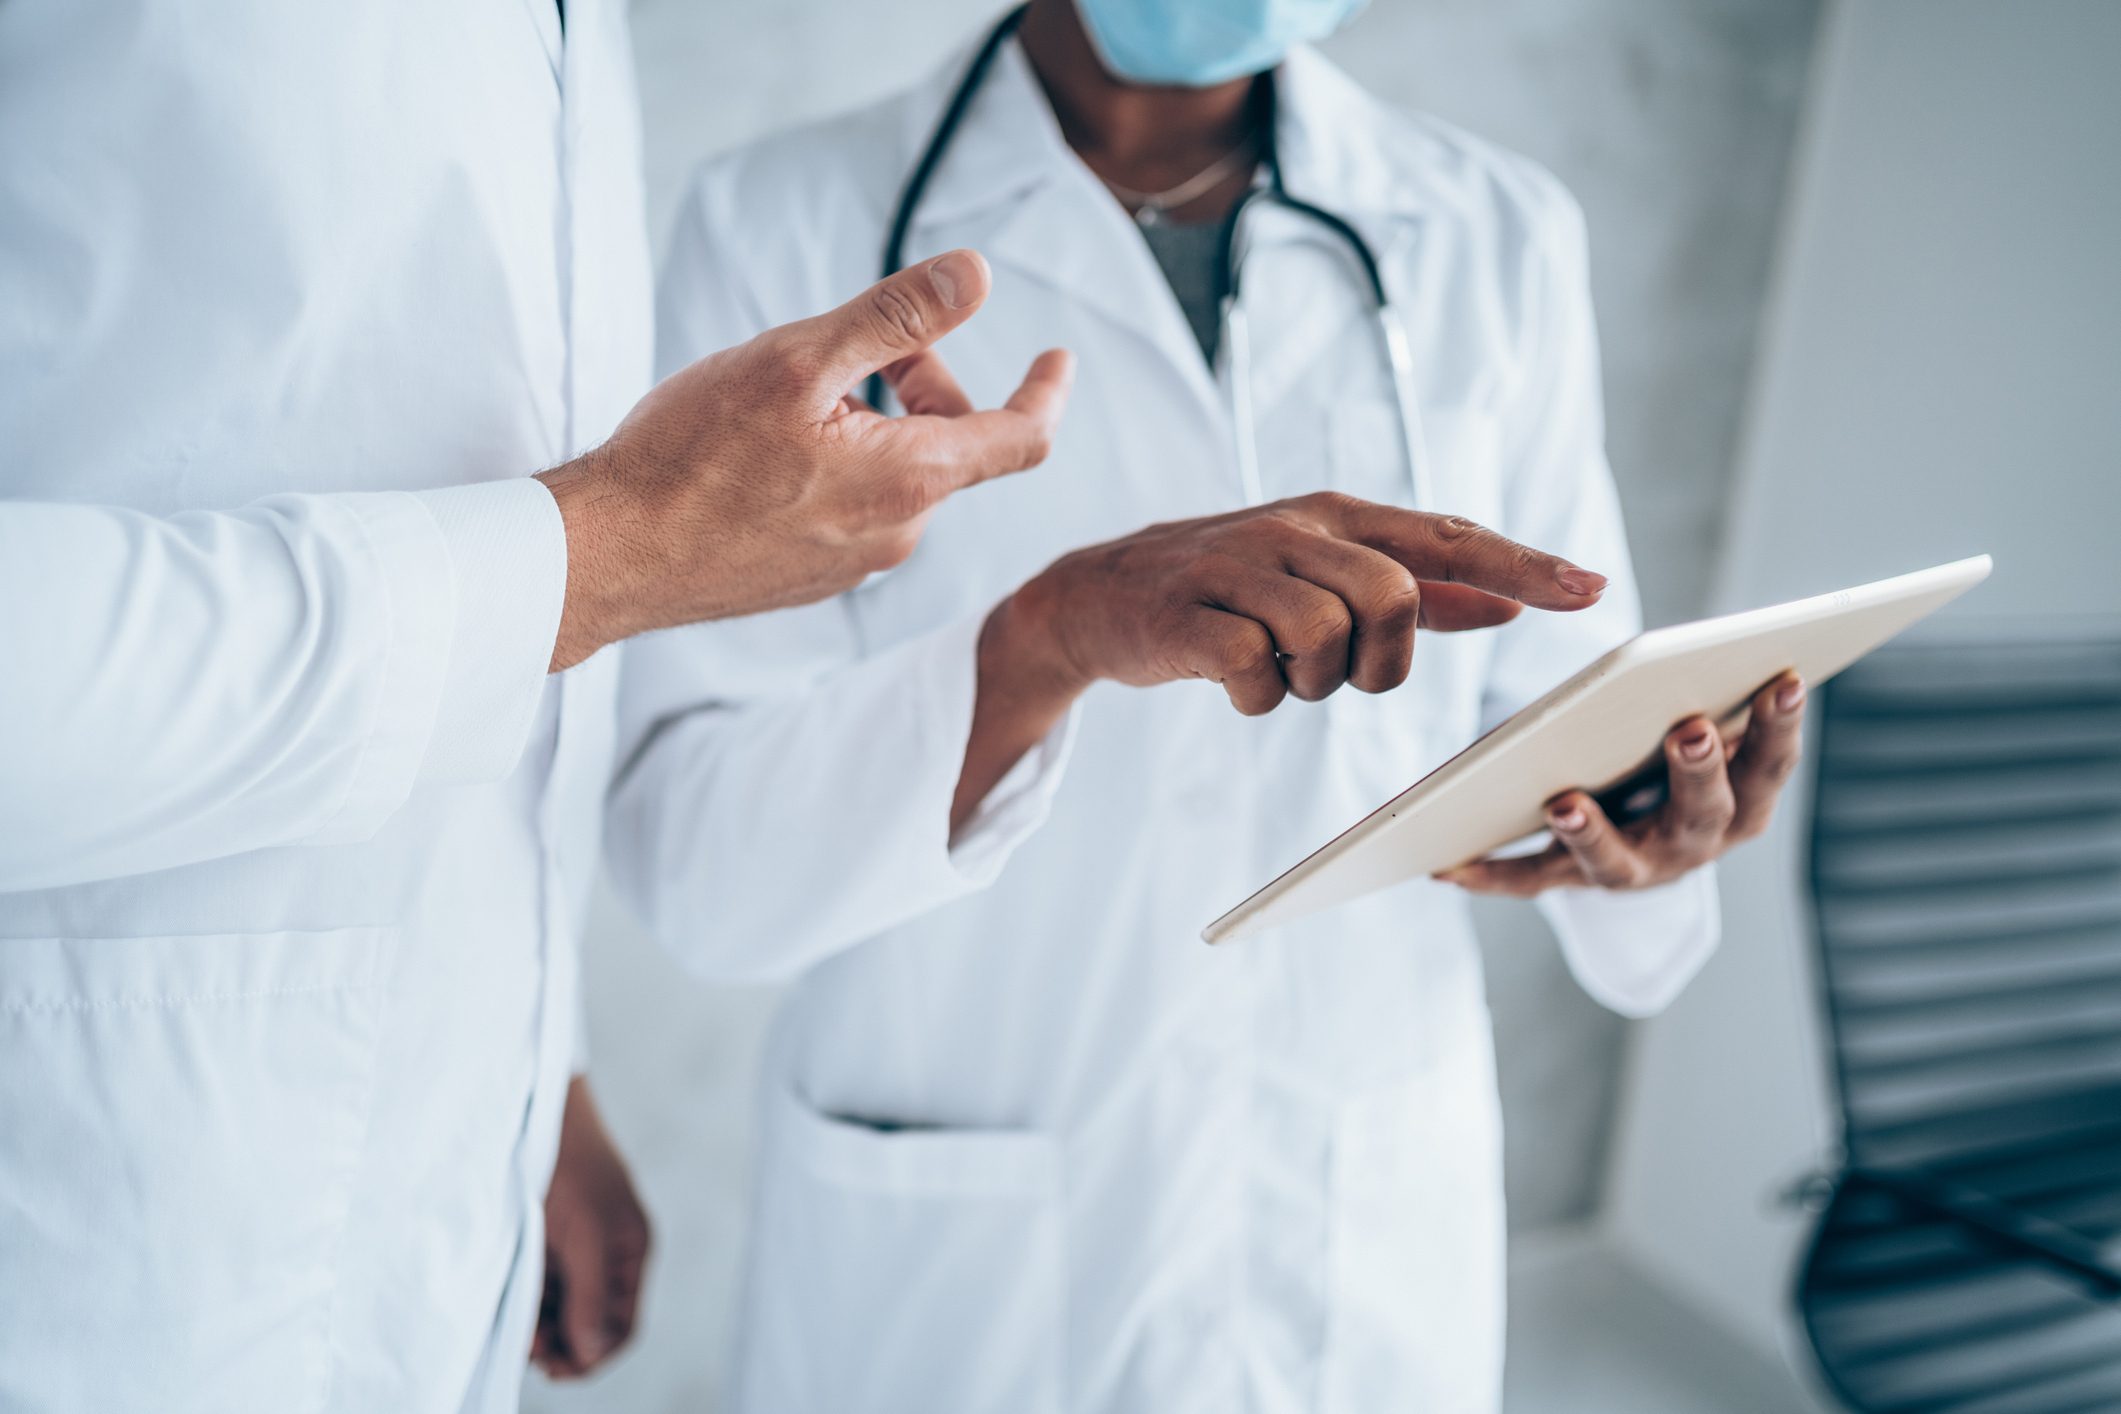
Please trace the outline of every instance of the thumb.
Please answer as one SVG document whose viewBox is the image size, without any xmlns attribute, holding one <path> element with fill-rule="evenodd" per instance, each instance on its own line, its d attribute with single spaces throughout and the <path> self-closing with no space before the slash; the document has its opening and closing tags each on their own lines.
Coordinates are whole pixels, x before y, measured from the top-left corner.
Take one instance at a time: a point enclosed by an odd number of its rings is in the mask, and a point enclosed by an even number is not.
<svg viewBox="0 0 2121 1414">
<path fill-rule="evenodd" d="M 834 310 L 805 321 L 805 333 L 820 350 L 819 365 L 831 379 L 834 398 L 873 372 L 924 350 L 970 318 L 986 298 L 992 281 L 985 259 L 971 250 L 954 250 L 893 274 Z"/>
</svg>

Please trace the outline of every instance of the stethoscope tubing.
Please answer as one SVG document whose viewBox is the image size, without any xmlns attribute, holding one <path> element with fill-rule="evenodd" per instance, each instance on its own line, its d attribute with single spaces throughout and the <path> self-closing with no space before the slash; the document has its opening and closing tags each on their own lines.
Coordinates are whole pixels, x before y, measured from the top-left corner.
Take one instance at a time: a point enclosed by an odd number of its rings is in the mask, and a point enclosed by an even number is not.
<svg viewBox="0 0 2121 1414">
<path fill-rule="evenodd" d="M 1404 327 L 1390 297 L 1380 261 L 1366 239 L 1346 218 L 1288 193 L 1272 138 L 1273 114 L 1266 120 L 1270 136 L 1263 163 L 1268 179 L 1241 197 L 1224 221 L 1219 257 L 1221 287 L 1226 290 L 1221 316 L 1234 446 L 1242 491 L 1247 505 L 1264 504 L 1250 376 L 1251 362 L 1250 328 L 1242 300 L 1246 217 L 1258 202 L 1266 200 L 1314 221 L 1336 236 L 1355 259 L 1371 295 L 1390 374 L 1414 506 L 1433 506 L 1422 417 L 1413 384 L 1413 362 Z M 919 205 L 1002 48 L 1021 24 L 1027 6 L 1018 6 L 996 23 L 970 61 L 900 192 L 888 229 L 878 279 L 888 278 L 904 267 L 905 244 Z M 864 396 L 871 406 L 882 410 L 887 389 L 880 372 L 867 379 Z"/>
<path fill-rule="evenodd" d="M 902 187 L 893 210 L 878 278 L 887 279 L 904 267 L 905 243 L 920 203 L 935 172 L 962 125 L 971 104 L 984 83 L 1003 45 L 1018 29 L 1028 8 L 1028 4 L 1017 6 L 1002 17 L 985 38 L 948 101 L 921 154 Z M 883 409 L 886 386 L 881 373 L 873 373 L 866 382 L 865 395 L 870 406 Z"/>
</svg>

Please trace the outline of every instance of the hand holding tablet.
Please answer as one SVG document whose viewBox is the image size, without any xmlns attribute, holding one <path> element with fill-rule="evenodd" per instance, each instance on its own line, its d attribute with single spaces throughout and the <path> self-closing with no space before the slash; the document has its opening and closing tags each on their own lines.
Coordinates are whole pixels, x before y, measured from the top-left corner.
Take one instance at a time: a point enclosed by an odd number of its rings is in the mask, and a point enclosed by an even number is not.
<svg viewBox="0 0 2121 1414">
<path fill-rule="evenodd" d="M 1735 740 L 1760 693 L 1788 673 L 1815 685 L 1986 578 L 1992 562 L 1981 556 L 1815 598 L 1647 632 L 1618 647 L 1551 691 L 1209 925 L 1202 936 L 1211 943 L 1226 942 L 1400 882 L 1452 870 L 1548 826 L 1547 805 L 1566 793 L 1626 795 L 1666 764 L 1663 739 L 1675 724 L 1704 716 Z M 1548 866 L 1519 865 L 1528 876 Z M 1476 867 L 1495 871 L 1499 860 Z"/>
<path fill-rule="evenodd" d="M 1730 732 L 1704 716 L 1689 717 L 1667 732 L 1655 765 L 1595 795 L 1579 789 L 1564 791 L 1546 804 L 1546 822 L 1554 841 L 1536 853 L 1476 860 L 1441 872 L 1436 877 L 1475 892 L 1532 897 L 1552 888 L 1588 886 L 1608 890 L 1643 889 L 1671 882 L 1764 832 L 1783 788 L 1801 756 L 1806 685 L 1799 674 L 1787 671 L 1756 691 Z"/>
</svg>

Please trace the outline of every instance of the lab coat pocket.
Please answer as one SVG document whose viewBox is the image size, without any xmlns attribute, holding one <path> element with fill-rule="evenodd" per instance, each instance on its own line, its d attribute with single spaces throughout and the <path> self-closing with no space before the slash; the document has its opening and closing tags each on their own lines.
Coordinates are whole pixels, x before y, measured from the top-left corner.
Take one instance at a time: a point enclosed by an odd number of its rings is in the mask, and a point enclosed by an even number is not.
<svg viewBox="0 0 2121 1414">
<path fill-rule="evenodd" d="M 320 1406 L 329 1374 L 332 1296 L 354 1173 L 365 1140 L 393 929 L 165 937 L 0 939 L 0 1272 L 0 1401 L 29 1408 L 290 1409 Z M 211 1371 L 218 1382 L 195 1388 L 184 1377 Z"/>
<path fill-rule="evenodd" d="M 1058 1151 L 1052 1136 L 1030 1130 L 883 1127 L 825 1114 L 783 1089 L 769 1103 L 747 1306 L 754 1327 L 744 1333 L 738 1407 L 753 1414 L 943 1414 L 1004 1409 L 1034 1414 L 1061 1408 L 1062 1270 Z"/>
<path fill-rule="evenodd" d="M 1332 1141 L 1333 1204 L 1329 1317 L 1321 1409 L 1330 1414 L 1368 1414 L 1387 1409 L 1445 1409 L 1473 1414 L 1497 1409 L 1501 1385 L 1504 1235 L 1500 1126 L 1486 1013 L 1479 1008 L 1467 1027 L 1411 1077 L 1350 1098 L 1341 1104 Z"/>
</svg>

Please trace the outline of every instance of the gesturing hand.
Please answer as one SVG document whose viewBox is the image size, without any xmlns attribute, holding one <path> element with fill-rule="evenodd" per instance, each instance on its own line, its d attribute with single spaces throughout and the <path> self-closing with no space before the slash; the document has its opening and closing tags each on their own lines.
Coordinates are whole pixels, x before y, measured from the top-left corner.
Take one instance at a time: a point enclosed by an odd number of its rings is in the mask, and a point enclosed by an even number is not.
<svg viewBox="0 0 2121 1414">
<path fill-rule="evenodd" d="M 1437 876 L 1476 892 L 1531 896 L 1559 886 L 1637 889 L 1669 882 L 1763 832 L 1799 756 L 1805 685 L 1795 674 L 1786 674 L 1762 688 L 1753 698 L 1748 726 L 1738 740 L 1726 744 L 1706 717 L 1689 718 L 1667 734 L 1664 745 L 1669 785 L 1667 803 L 1641 820 L 1617 826 L 1583 791 L 1568 791 L 1548 803 L 1546 814 L 1555 842 L 1534 855 L 1473 862 Z"/>
<path fill-rule="evenodd" d="M 653 628 L 756 612 L 827 597 L 908 556 L 935 505 L 957 489 L 1038 464 L 1046 456 L 1066 400 L 1073 364 L 1063 351 L 1043 353 L 1002 409 L 975 411 L 931 345 L 975 314 L 991 286 L 988 268 L 976 253 L 956 250 L 900 272 L 832 312 L 774 329 L 676 372 L 644 397 L 604 445 L 542 477 L 560 504 L 568 543 L 568 586 L 552 668 L 566 668 L 608 642 Z M 879 369 L 898 391 L 909 415 L 887 419 L 847 391 Z"/>
</svg>

